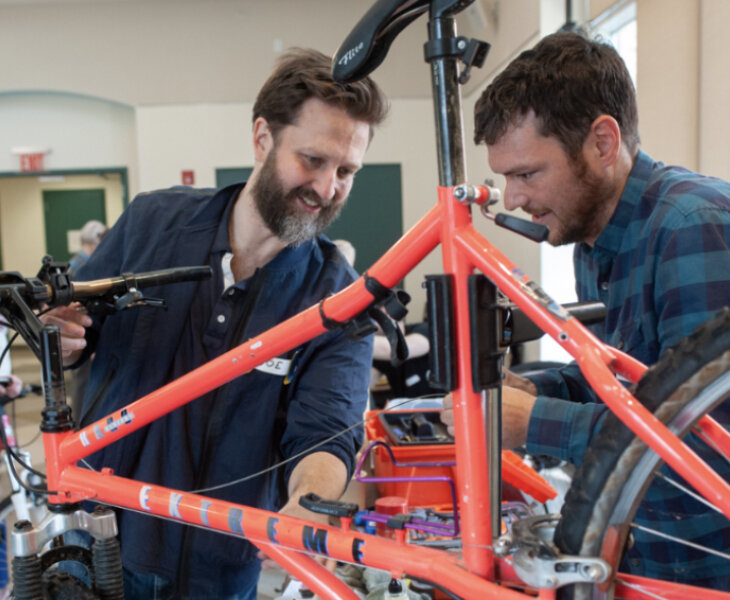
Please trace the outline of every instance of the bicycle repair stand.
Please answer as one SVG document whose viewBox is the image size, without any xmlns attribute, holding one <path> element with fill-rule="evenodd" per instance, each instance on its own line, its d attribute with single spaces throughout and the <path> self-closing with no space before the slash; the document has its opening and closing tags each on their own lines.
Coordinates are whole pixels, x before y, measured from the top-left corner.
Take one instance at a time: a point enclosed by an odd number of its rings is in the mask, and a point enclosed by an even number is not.
<svg viewBox="0 0 730 600">
<path fill-rule="evenodd" d="M 580 557 L 563 557 L 543 534 L 554 523 L 541 518 L 510 540 L 500 538 L 501 468 L 501 369 L 503 351 L 500 347 L 500 309 L 495 285 L 484 276 L 466 273 L 464 264 L 448 239 L 441 239 L 446 275 L 427 276 L 431 353 L 431 385 L 445 394 L 469 383 L 457 381 L 456 328 L 471 338 L 470 377 L 473 392 L 481 395 L 488 458 L 487 473 L 490 494 L 470 504 L 480 506 L 480 510 L 467 509 L 463 529 L 475 528 L 483 533 L 483 509 L 490 513 L 489 530 L 480 548 L 475 546 L 464 550 L 466 563 L 489 577 L 493 568 L 487 559 L 490 544 L 499 554 L 524 552 L 546 559 L 530 572 L 523 570 L 519 575 L 528 583 L 553 587 L 570 581 L 598 581 L 607 576 L 605 566 Z M 457 227 L 471 222 L 470 206 L 481 203 L 482 214 L 497 224 L 538 242 L 546 239 L 549 232 L 545 226 L 504 214 L 491 215 L 487 208 L 497 199 L 466 182 L 460 85 L 466 83 L 472 66 L 482 66 L 489 48 L 486 42 L 457 36 L 455 15 L 474 0 L 381 0 L 374 5 L 343 44 L 333 68 L 335 79 L 345 82 L 356 80 L 372 72 L 384 59 L 392 42 L 403 28 L 425 11 L 429 11 L 428 40 L 424 48 L 425 61 L 430 64 L 436 128 L 440 190 L 451 190 L 445 206 Z M 456 319 L 458 301 L 460 314 L 471 314 L 467 332 L 463 330 Z M 466 276 L 468 288 L 453 292 L 459 281 L 451 272 Z M 535 286 L 529 293 L 538 297 L 542 292 Z M 472 467 L 468 474 L 476 476 Z"/>
<path fill-rule="evenodd" d="M 92 589 L 104 599 L 123 599 L 123 586 L 121 556 L 115 514 L 110 508 L 100 506 L 92 513 L 83 510 L 78 503 L 67 503 L 57 496 L 48 502 L 49 513 L 37 526 L 27 520 L 16 521 L 11 535 L 12 567 L 15 600 L 44 600 L 44 586 L 57 587 L 74 583 L 71 574 L 49 569 L 61 561 L 73 560 L 82 564 L 88 573 Z M 46 257 L 37 278 L 6 277 L 1 283 L 2 313 L 21 335 L 41 362 L 45 405 L 42 411 L 41 431 L 45 434 L 56 434 L 73 430 L 71 407 L 67 404 L 59 328 L 52 325 L 44 325 L 19 293 L 20 289 L 31 296 L 35 306 L 51 300 L 49 289 L 53 291 L 55 301 L 67 294 L 67 304 L 73 288 L 66 273 L 69 264 L 53 262 L 50 257 Z M 87 532 L 94 538 L 91 551 L 79 546 L 64 546 L 62 535 L 75 530 Z M 49 488 L 45 493 L 53 495 L 53 482 L 49 482 Z"/>
</svg>

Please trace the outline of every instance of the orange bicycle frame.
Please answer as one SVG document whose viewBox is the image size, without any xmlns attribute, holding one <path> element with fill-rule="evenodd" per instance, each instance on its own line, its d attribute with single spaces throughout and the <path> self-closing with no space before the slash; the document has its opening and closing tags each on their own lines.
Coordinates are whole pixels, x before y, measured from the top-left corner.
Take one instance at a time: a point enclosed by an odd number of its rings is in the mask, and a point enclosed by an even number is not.
<svg viewBox="0 0 730 600">
<path fill-rule="evenodd" d="M 468 574 L 458 559 L 444 559 L 444 553 L 338 528 L 327 527 L 278 514 L 118 477 L 107 470 L 97 473 L 75 466 L 78 461 L 255 367 L 325 332 L 319 305 L 310 308 L 141 399 L 74 433 L 43 433 L 49 489 L 57 492 L 50 500 L 57 502 L 92 500 L 249 538 L 267 553 L 272 551 L 322 597 L 341 598 L 346 592 L 308 557 L 283 551 L 289 548 L 383 569 L 399 576 L 405 573 L 435 580 L 466 598 L 487 598 L 491 588 L 500 598 L 518 596 L 489 582 L 512 572 L 505 561 L 496 560 L 491 549 L 494 535 L 488 515 L 499 507 L 491 507 L 485 471 L 487 448 L 481 395 L 471 389 L 470 344 L 466 278 L 476 268 L 486 274 L 518 306 L 575 357 L 589 381 L 607 405 L 676 470 L 730 517 L 730 486 L 723 481 L 634 399 L 615 377 L 614 371 L 636 382 L 646 368 L 637 361 L 599 341 L 575 319 L 558 316 L 534 298 L 528 278 L 473 228 L 469 209 L 454 201 L 453 188 L 439 188 L 439 203 L 366 272 L 387 287 L 392 287 L 441 242 L 443 249 L 445 272 L 454 274 L 458 388 L 454 391 L 455 441 L 458 482 L 469 482 L 468 489 L 458 489 L 462 523 L 463 555 Z M 347 288 L 323 301 L 321 311 L 331 320 L 346 321 L 365 309 L 372 300 L 362 277 Z M 715 437 L 725 450 L 730 450 L 729 436 L 722 430 Z"/>
<path fill-rule="evenodd" d="M 456 200 L 455 187 L 466 182 L 456 57 L 439 55 L 431 63 L 439 149 L 438 203 L 369 268 L 366 275 L 389 289 L 397 284 L 438 245 L 442 246 L 443 272 L 453 276 L 456 382 L 454 405 L 457 495 L 461 517 L 463 560 L 450 554 L 350 530 L 348 518 L 337 528 L 116 476 L 109 470 L 94 472 L 76 466 L 76 462 L 225 383 L 325 332 L 323 317 L 342 323 L 364 311 L 374 301 L 363 276 L 345 289 L 255 337 L 193 371 L 79 431 L 43 434 L 51 502 L 63 503 L 91 500 L 248 538 L 305 583 L 322 598 L 355 598 L 351 591 L 305 553 L 312 553 L 389 571 L 395 578 L 407 574 L 437 583 L 463 598 L 523 599 L 526 595 L 496 582 L 521 585 L 508 560 L 497 558 L 491 548 L 500 531 L 493 531 L 493 516 L 499 509 L 490 497 L 490 484 L 485 470 L 488 463 L 488 436 L 481 390 L 472 389 L 470 324 L 467 278 L 476 271 L 483 273 L 513 303 L 575 358 L 588 382 L 611 411 L 705 497 L 730 518 L 730 487 L 636 400 L 618 380 L 616 374 L 636 383 L 647 368 L 642 363 L 596 339 L 585 327 L 536 290 L 530 279 L 472 226 L 471 205 Z M 429 21 L 429 39 L 455 36 L 455 25 L 451 16 L 438 16 Z M 730 435 L 705 417 L 702 430 L 730 455 Z M 668 596 L 679 598 L 685 586 L 656 582 Z M 624 583 L 642 579 L 622 575 L 621 593 L 628 597 L 643 597 Z M 704 597 L 729 597 L 719 592 L 703 591 Z M 542 589 L 539 596 L 549 599 L 555 592 Z"/>
</svg>

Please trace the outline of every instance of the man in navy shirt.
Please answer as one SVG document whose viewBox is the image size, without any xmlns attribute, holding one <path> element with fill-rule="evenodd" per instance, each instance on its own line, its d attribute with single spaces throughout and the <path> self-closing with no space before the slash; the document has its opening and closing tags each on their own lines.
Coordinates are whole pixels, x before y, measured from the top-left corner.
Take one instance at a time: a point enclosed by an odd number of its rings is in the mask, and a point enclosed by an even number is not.
<svg viewBox="0 0 730 600">
<path fill-rule="evenodd" d="M 294 50 L 284 54 L 257 97 L 253 112 L 254 169 L 248 182 L 219 190 L 176 188 L 142 194 L 133 201 L 77 276 L 81 280 L 176 266 L 206 264 L 213 268 L 212 280 L 151 291 L 150 296 L 167 298 L 168 311 L 126 311 L 105 319 L 93 319 L 78 310 L 59 310 L 45 319 L 61 326 L 65 362 L 73 366 L 95 351 L 90 379 L 79 420 L 84 427 L 349 285 L 358 276 L 328 239 L 320 234 L 343 207 L 372 135 L 372 128 L 384 119 L 388 104 L 372 79 L 344 85 L 332 81 L 329 58 L 316 51 Z M 260 367 L 94 454 L 88 461 L 94 468 L 111 467 L 119 475 L 272 510 L 280 508 L 289 515 L 316 518 L 298 505 L 299 496 L 312 492 L 326 498 L 339 498 L 354 468 L 354 457 L 362 442 L 362 427 L 349 428 L 359 422 L 366 406 L 373 339 L 349 340 L 341 330 L 332 330 Z M 127 598 L 255 598 L 259 567 L 256 549 L 246 541 L 122 510 L 119 521 Z M 278 471 L 231 484 L 261 471 L 283 458 L 290 461 Z M 280 482 L 286 488 L 288 499 L 279 497 Z"/>
<path fill-rule="evenodd" d="M 486 89 L 475 106 L 475 142 L 486 143 L 491 170 L 505 176 L 504 202 L 507 209 L 521 208 L 550 230 L 548 241 L 554 245 L 575 243 L 574 262 L 578 297 L 580 301 L 600 300 L 608 307 L 605 322 L 594 331 L 601 339 L 651 366 L 663 353 L 730 302 L 730 183 L 676 167 L 666 167 L 640 150 L 635 90 L 625 66 L 613 47 L 574 33 L 559 33 L 547 37 L 515 59 Z M 506 372 L 503 399 L 503 442 L 506 447 L 526 446 L 528 453 L 551 455 L 580 465 L 589 441 L 599 429 L 609 409 L 598 400 L 574 363 L 564 368 L 548 370 L 525 379 Z M 709 553 L 691 557 L 684 547 L 636 532 L 630 562 L 620 567 L 642 575 L 719 587 L 730 585 L 729 561 Z M 714 521 L 707 509 L 693 507 L 687 495 L 686 514 L 668 514 L 662 497 L 654 497 L 654 515 L 664 508 L 663 531 L 671 533 L 682 528 L 700 536 L 713 532 L 713 546 L 719 550 L 730 546 L 730 527 L 725 519 Z M 454 428 L 448 399 L 444 420 Z"/>
</svg>

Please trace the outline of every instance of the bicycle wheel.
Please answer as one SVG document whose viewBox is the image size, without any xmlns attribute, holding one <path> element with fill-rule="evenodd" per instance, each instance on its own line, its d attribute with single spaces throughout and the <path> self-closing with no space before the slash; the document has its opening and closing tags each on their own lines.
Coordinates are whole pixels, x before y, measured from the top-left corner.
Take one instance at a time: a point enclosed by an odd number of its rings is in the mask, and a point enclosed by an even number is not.
<svg viewBox="0 0 730 600">
<path fill-rule="evenodd" d="M 643 528 L 651 522 L 655 531 L 661 528 L 692 531 L 694 543 L 726 553 L 730 543 L 730 524 L 725 517 L 687 494 L 673 483 L 687 484 L 612 414 L 607 416 L 600 432 L 592 442 L 567 494 L 554 540 L 559 549 L 568 554 L 608 558 L 621 571 L 697 585 L 705 585 L 692 570 L 672 567 L 671 559 L 677 556 L 676 565 L 688 565 L 707 556 L 706 551 L 661 538 Z M 677 435 L 683 439 L 726 480 L 730 480 L 730 462 L 701 441 L 692 429 L 700 418 L 709 413 L 725 428 L 730 426 L 730 353 L 730 311 L 726 308 L 713 320 L 701 326 L 674 348 L 666 352 L 655 366 L 648 370 L 635 389 L 635 396 Z M 560 598 L 601 599 L 613 597 L 613 584 L 607 590 L 597 585 L 580 584 L 560 589 Z M 657 542 L 663 544 L 661 553 L 646 551 Z M 727 565 L 720 556 L 710 554 L 725 567 L 721 572 L 728 573 Z"/>
</svg>

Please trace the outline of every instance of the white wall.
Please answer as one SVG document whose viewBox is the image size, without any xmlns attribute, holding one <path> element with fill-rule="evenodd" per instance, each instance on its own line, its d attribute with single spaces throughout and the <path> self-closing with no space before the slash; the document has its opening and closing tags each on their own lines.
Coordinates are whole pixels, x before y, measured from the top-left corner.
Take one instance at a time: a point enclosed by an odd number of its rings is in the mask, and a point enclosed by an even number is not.
<svg viewBox="0 0 730 600">
<path fill-rule="evenodd" d="M 640 0 L 637 5 L 639 125 L 643 147 L 658 160 L 671 164 L 676 164 L 730 180 L 730 111 L 730 54 L 728 50 L 727 29 L 730 18 L 730 3 L 725 0 Z"/>
<path fill-rule="evenodd" d="M 730 104 L 730 51 L 728 51 L 728 28 L 730 24 L 730 3 L 726 0 L 702 0 L 700 7 L 699 30 L 699 69 L 701 73 L 699 96 L 699 148 L 698 167 L 701 172 L 730 180 L 730 119 L 728 115 Z"/>
<path fill-rule="evenodd" d="M 139 170 L 139 191 L 157 189 L 181 184 L 181 170 L 194 170 L 196 187 L 215 187 L 215 169 L 219 167 L 231 167 L 252 166 L 253 158 L 251 143 L 251 103 L 235 104 L 206 104 L 139 107 L 136 112 Z"/>
<path fill-rule="evenodd" d="M 135 180 L 137 156 L 134 108 L 119 103 L 72 94 L 45 92 L 0 93 L 0 172 L 19 171 L 19 158 L 11 154 L 11 148 L 28 146 L 51 149 L 51 153 L 45 157 L 44 165 L 47 170 L 61 170 L 94 167 L 127 167 L 130 172 L 130 180 Z"/>
<path fill-rule="evenodd" d="M 679 164 L 694 170 L 698 169 L 699 127 L 699 87 L 701 67 L 699 60 L 699 37 L 700 33 L 699 0 L 641 0 L 637 5 L 637 92 L 639 107 L 639 127 L 643 148 L 656 159 L 671 164 Z"/>
</svg>

